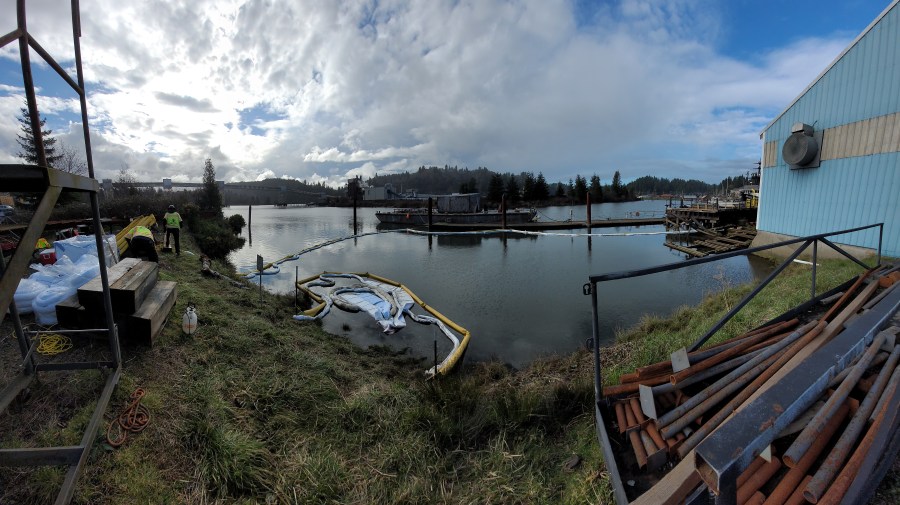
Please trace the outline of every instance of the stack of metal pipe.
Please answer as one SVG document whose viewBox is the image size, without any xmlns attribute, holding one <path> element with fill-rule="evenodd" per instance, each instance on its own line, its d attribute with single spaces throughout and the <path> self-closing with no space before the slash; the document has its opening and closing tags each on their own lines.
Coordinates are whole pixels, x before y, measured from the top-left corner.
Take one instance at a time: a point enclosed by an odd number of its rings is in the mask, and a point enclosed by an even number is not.
<svg viewBox="0 0 900 505">
<path fill-rule="evenodd" d="M 770 324 L 703 350 L 687 354 L 690 365 L 674 372 L 671 361 L 650 364 L 620 377 L 620 384 L 603 388 L 615 411 L 619 433 L 632 448 L 638 472 L 657 472 L 665 467 L 667 462 L 687 458 L 695 447 L 743 407 L 764 384 L 796 357 L 811 352 L 841 332 L 847 322 L 871 307 L 900 284 L 898 269 L 885 267 L 867 272 L 821 315 L 805 321 L 797 318 Z M 896 428 L 897 404 L 900 394 L 900 314 L 895 313 L 891 322 L 875 336 L 862 354 L 831 378 L 826 392 L 801 416 L 775 437 L 765 458 L 758 456 L 737 480 L 737 503 L 840 503 L 860 470 L 861 461 L 873 450 L 884 450 L 871 442 L 879 430 Z"/>
</svg>

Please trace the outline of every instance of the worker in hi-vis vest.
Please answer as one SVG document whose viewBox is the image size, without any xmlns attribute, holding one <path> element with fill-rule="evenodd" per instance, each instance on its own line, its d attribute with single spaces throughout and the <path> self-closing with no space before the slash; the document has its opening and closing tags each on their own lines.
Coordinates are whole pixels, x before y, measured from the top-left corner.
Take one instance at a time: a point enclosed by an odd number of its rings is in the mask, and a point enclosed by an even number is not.
<svg viewBox="0 0 900 505">
<path fill-rule="evenodd" d="M 174 243 L 176 254 L 176 256 L 180 256 L 180 231 L 182 220 L 174 205 L 168 205 L 168 212 L 164 215 L 164 219 L 166 228 L 165 247 L 169 247 L 170 235 L 174 237 Z"/>
<path fill-rule="evenodd" d="M 155 241 L 152 232 L 149 228 L 142 226 L 135 226 L 126 233 L 125 238 L 129 245 L 126 254 L 136 258 L 145 257 L 151 261 L 158 262 L 158 256 Z"/>
</svg>

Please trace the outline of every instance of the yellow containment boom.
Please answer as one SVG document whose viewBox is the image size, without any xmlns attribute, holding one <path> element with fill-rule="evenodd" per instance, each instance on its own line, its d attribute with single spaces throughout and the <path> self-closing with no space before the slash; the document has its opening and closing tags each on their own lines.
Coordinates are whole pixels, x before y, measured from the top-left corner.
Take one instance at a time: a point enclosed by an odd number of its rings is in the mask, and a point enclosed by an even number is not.
<svg viewBox="0 0 900 505">
<path fill-rule="evenodd" d="M 340 290 L 332 290 L 331 295 L 322 296 L 312 291 L 308 284 L 317 281 L 314 286 L 334 286 L 333 281 L 327 281 L 324 277 L 347 277 L 366 278 L 379 283 L 402 289 L 412 300 L 416 304 L 432 315 L 435 321 L 449 339 L 454 343 L 454 347 L 448 355 L 436 368 L 437 374 L 446 375 L 451 371 L 463 357 L 471 336 L 468 330 L 452 321 L 435 309 L 426 303 L 406 286 L 395 281 L 371 273 L 360 273 L 346 274 L 334 272 L 322 272 L 324 273 L 298 280 L 295 287 L 308 295 L 317 305 L 293 318 L 304 321 L 318 319 L 324 316 L 328 311 L 332 304 L 340 306 L 336 300 Z M 412 318 L 419 323 L 430 324 L 427 317 L 421 316 L 415 316 L 412 312 L 406 311 Z M 460 341 L 446 329 L 451 329 L 463 336 Z M 430 378 L 435 376 L 435 371 L 433 368 L 425 372 Z M 351 291 L 350 287 L 342 290 Z M 392 303 L 391 300 L 384 300 Z"/>
<path fill-rule="evenodd" d="M 150 228 L 156 224 L 156 220 L 155 216 L 151 214 L 152 215 L 141 216 L 135 219 L 118 233 L 116 235 L 116 240 L 119 251 L 119 256 L 122 257 L 122 256 L 128 248 L 128 242 L 124 239 L 129 230 L 136 226 L 142 226 Z"/>
</svg>

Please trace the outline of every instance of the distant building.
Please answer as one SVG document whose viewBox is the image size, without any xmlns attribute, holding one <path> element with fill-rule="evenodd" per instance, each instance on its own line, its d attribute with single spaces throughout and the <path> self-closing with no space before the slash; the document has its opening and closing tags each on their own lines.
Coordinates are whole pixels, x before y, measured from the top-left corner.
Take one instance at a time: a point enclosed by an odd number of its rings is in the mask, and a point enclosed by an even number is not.
<svg viewBox="0 0 900 505">
<path fill-rule="evenodd" d="M 762 131 L 763 149 L 756 246 L 782 239 L 842 230 L 881 222 L 885 222 L 882 254 L 900 258 L 900 11 L 899 0 L 894 0 L 795 100 Z M 874 250 L 878 246 L 879 230 L 875 228 L 832 238 L 832 242 Z M 831 249 L 819 247 L 820 253 Z"/>
</svg>

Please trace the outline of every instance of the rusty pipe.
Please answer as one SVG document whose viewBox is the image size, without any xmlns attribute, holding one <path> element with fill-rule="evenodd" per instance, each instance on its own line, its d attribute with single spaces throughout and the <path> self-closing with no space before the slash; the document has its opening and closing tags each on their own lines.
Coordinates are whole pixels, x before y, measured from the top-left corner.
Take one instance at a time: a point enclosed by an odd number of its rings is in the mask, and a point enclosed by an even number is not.
<svg viewBox="0 0 900 505">
<path fill-rule="evenodd" d="M 710 387 L 691 398 L 701 398 L 702 401 L 676 419 L 672 420 L 669 424 L 662 428 L 661 433 L 666 436 L 688 425 L 751 381 L 769 367 L 777 360 L 777 356 L 773 355 L 748 370 L 740 376 L 734 378 L 717 390 Z"/>
<path fill-rule="evenodd" d="M 762 505 L 767 497 L 761 492 L 757 490 L 744 505 Z"/>
<path fill-rule="evenodd" d="M 737 481 L 737 485 L 738 489 L 764 465 L 766 464 L 766 460 L 758 456 L 757 456 L 745 470 L 738 476 Z"/>
<path fill-rule="evenodd" d="M 886 364 L 880 371 L 872 386 L 841 436 L 804 491 L 804 497 L 812 503 L 817 503 L 838 472 L 867 423 L 890 378 L 893 373 L 900 355 L 900 345 L 896 345 Z"/>
<path fill-rule="evenodd" d="M 776 325 L 765 326 L 745 333 L 708 348 L 688 353 L 688 357 L 691 364 L 696 364 L 719 353 L 736 346 L 746 341 L 746 339 L 757 335 L 783 323 L 776 323 Z M 643 379 L 664 374 L 668 377 L 672 372 L 672 365 L 671 361 L 664 361 L 637 368 L 635 373 L 639 379 Z M 797 324 L 798 320 L 794 319 L 790 321 L 791 326 Z M 630 378 L 631 374 L 625 374 Z"/>
<path fill-rule="evenodd" d="M 813 478 L 810 476 L 805 476 L 802 481 L 800 485 L 796 488 L 785 502 L 785 505 L 802 505 L 807 503 L 804 497 L 802 492 L 806 484 Z"/>
<path fill-rule="evenodd" d="M 626 431 L 630 431 L 639 426 L 637 422 L 636 418 L 631 408 L 629 402 L 624 402 L 623 407 L 625 412 L 626 422 Z"/>
<path fill-rule="evenodd" d="M 687 368 L 671 375 L 671 383 L 676 384 L 687 377 L 725 361 L 740 354 L 756 344 L 767 340 L 773 335 L 777 333 L 794 320 L 781 323 L 766 331 L 747 339 L 739 345 L 735 346 Z M 791 335 L 790 332 L 785 336 Z"/>
<path fill-rule="evenodd" d="M 624 405 L 620 402 L 614 403 L 614 408 L 619 429 L 620 434 L 624 433 L 626 429 L 626 418 L 624 409 Z"/>
<path fill-rule="evenodd" d="M 674 391 L 702 381 L 733 369 L 745 363 L 762 352 L 763 348 L 739 356 L 691 376 L 681 381 L 676 386 L 670 382 L 651 387 L 654 396 Z"/>
<path fill-rule="evenodd" d="M 767 369 L 771 370 L 772 366 L 779 358 L 777 354 L 808 333 L 810 329 L 817 326 L 817 322 L 813 321 L 799 328 L 790 335 L 774 344 L 748 362 L 742 365 L 679 407 L 660 417 L 658 424 L 663 427 L 660 432 L 667 437 L 678 427 L 682 427 L 691 422 L 762 373 Z M 679 448 L 679 454 L 683 457 L 689 450 L 686 446 L 693 447 L 709 433 L 702 435 L 695 435 L 692 444 L 687 443 Z M 670 432 L 667 428 L 670 424 L 675 426 Z"/>
<path fill-rule="evenodd" d="M 780 459 L 773 457 L 770 461 L 763 465 L 760 470 L 747 480 L 742 487 L 739 487 L 737 491 L 737 501 L 738 505 L 742 505 L 746 503 L 753 494 L 755 493 L 764 485 L 780 470 L 782 463 Z"/>
<path fill-rule="evenodd" d="M 636 459 L 640 468 L 643 468 L 647 466 L 647 454 L 643 446 L 638 434 L 638 430 L 633 430 L 629 432 L 629 436 Z"/>
<path fill-rule="evenodd" d="M 654 421 L 650 421 L 646 426 L 646 429 L 649 435 L 659 449 L 669 449 L 668 445 L 659 432 Z"/>
<path fill-rule="evenodd" d="M 635 382 L 609 386 L 603 388 L 603 396 L 612 396 L 635 393 L 639 391 L 639 386 L 642 384 L 648 386 L 652 386 L 662 384 L 669 381 L 669 376 L 660 376 L 660 377 L 653 379 L 642 380 L 642 382 Z"/>
<path fill-rule="evenodd" d="M 662 428 L 680 417 L 698 405 L 715 392 L 733 384 L 733 381 L 769 358 L 802 336 L 816 322 L 814 321 L 799 328 L 788 337 L 779 341 L 710 386 L 681 405 L 662 416 L 658 420 L 658 426 Z"/>
<path fill-rule="evenodd" d="M 689 438 L 679 449 L 679 454 L 682 458 L 722 423 L 742 404 L 751 396 L 799 351 L 816 338 L 827 326 L 825 321 L 812 321 L 795 331 L 804 334 L 786 349 L 771 366 L 764 371 L 753 381 L 717 412 L 702 426 L 696 430 L 694 436 Z M 806 329 L 814 325 L 810 331 Z"/>
<path fill-rule="evenodd" d="M 881 409 L 877 412 L 875 420 L 842 470 L 819 502 L 824 505 L 833 505 L 840 502 L 858 474 L 859 469 L 872 447 L 876 435 L 881 429 L 886 419 L 892 422 L 896 412 L 888 412 L 892 399 L 896 397 L 900 383 L 900 366 L 894 370 L 883 397 L 890 399 L 883 402 Z"/>
<path fill-rule="evenodd" d="M 878 268 L 878 266 L 861 274 L 851 287 L 847 289 L 841 298 L 836 302 L 831 307 L 821 319 L 827 321 L 839 311 L 841 306 L 856 292 L 868 276 L 875 272 Z"/>
<path fill-rule="evenodd" d="M 806 486 L 800 486 L 800 482 L 807 476 L 808 471 L 824 450 L 835 433 L 849 412 L 849 407 L 845 402 L 833 417 L 829 419 L 821 435 L 816 442 L 798 463 L 785 474 L 766 500 L 764 505 L 780 505 L 786 503 L 796 489 L 801 489 L 799 496 L 802 497 L 802 490 Z"/>
<path fill-rule="evenodd" d="M 634 414 L 637 423 L 643 425 L 646 419 L 641 409 L 640 403 L 637 398 L 631 398 L 629 401 L 630 407 Z"/>
<path fill-rule="evenodd" d="M 873 340 L 872 344 L 868 347 L 851 372 L 836 391 L 826 402 L 825 406 L 821 409 L 784 453 L 784 462 L 790 467 L 794 466 L 802 457 L 813 442 L 820 434 L 824 425 L 828 418 L 832 417 L 839 406 L 847 397 L 867 368 L 884 341 L 886 333 L 881 331 Z"/>
</svg>

